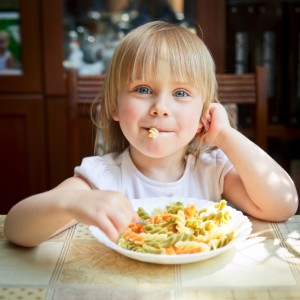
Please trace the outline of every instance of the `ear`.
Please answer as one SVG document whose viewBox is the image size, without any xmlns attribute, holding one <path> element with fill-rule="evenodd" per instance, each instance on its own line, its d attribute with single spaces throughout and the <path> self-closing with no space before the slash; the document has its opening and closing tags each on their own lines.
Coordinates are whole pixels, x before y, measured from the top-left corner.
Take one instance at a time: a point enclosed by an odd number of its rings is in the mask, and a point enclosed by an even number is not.
<svg viewBox="0 0 300 300">
<path fill-rule="evenodd" d="M 197 131 L 197 135 L 198 134 L 201 132 L 204 126 L 200 120 Z"/>
<path fill-rule="evenodd" d="M 113 111 L 111 115 L 113 120 L 115 121 L 119 121 L 119 116 L 117 111 L 114 111 L 114 113 Z"/>
<path fill-rule="evenodd" d="M 201 133 L 205 133 L 206 129 L 205 128 L 206 121 L 208 110 L 209 112 L 208 108 L 206 108 L 204 107 L 201 114 L 198 127 L 197 134 Z"/>
<path fill-rule="evenodd" d="M 205 130 L 205 125 L 204 127 L 205 121 L 205 117 L 203 117 L 207 114 L 203 111 L 200 118 L 197 131 L 197 134 L 203 133 Z"/>
</svg>

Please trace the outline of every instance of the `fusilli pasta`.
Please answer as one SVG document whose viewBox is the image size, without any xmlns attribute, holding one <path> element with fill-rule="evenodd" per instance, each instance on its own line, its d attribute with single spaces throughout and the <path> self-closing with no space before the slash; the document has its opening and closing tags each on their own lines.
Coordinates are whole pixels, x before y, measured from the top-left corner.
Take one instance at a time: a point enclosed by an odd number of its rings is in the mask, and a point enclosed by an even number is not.
<svg viewBox="0 0 300 300">
<path fill-rule="evenodd" d="M 161 254 L 187 254 L 208 251 L 225 246 L 234 239 L 234 232 L 230 224 L 232 219 L 226 200 L 222 200 L 213 205 L 199 210 L 193 205 L 184 206 L 182 202 L 174 202 L 167 206 L 164 212 L 156 208 L 152 216 L 146 212 L 143 208 L 138 208 L 138 214 L 143 223 L 133 223 L 121 234 L 117 242 L 120 247 L 130 250 L 144 253 Z"/>
</svg>

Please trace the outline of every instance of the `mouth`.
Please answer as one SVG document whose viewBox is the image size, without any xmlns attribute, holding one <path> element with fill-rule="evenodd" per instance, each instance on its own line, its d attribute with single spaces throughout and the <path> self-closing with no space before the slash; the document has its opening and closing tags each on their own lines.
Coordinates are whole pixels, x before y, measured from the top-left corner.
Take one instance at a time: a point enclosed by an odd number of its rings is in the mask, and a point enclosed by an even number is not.
<svg viewBox="0 0 300 300">
<path fill-rule="evenodd" d="M 159 134 L 159 130 L 153 127 L 151 128 L 150 128 L 148 132 L 149 132 L 149 133 L 148 137 L 153 139 L 157 138 Z"/>
<path fill-rule="evenodd" d="M 172 130 L 163 129 L 158 127 L 143 127 L 144 132 L 148 135 L 149 138 L 154 139 L 161 135 L 163 136 L 168 135 L 174 133 L 174 131 Z M 154 136 L 153 138 L 152 136 L 153 134 Z M 151 135 L 151 138 L 150 136 Z"/>
</svg>

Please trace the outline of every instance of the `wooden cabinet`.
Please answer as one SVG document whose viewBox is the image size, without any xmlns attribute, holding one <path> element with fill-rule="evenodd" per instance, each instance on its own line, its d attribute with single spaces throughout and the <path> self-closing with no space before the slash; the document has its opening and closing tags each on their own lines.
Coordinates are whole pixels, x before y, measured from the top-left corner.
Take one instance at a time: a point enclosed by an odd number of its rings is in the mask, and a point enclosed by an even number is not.
<svg viewBox="0 0 300 300">
<path fill-rule="evenodd" d="M 3 196 L 0 205 L 0 213 L 6 213 L 10 207 L 26 196 L 52 188 L 67 177 L 71 175 L 68 164 L 69 154 L 71 150 L 67 142 L 68 138 L 66 88 L 64 69 L 62 63 L 64 59 L 64 1 L 60 0 L 45 1 L 33 0 L 19 0 L 20 5 L 22 49 L 22 74 L 13 76 L 0 75 L 0 137 L 1 141 L 0 154 L 0 161 L 2 168 L 0 174 L 1 189 Z M 224 72 L 228 70 L 226 53 L 229 49 L 226 25 L 227 21 L 226 8 L 229 1 L 223 0 L 200 0 L 195 2 L 194 16 L 196 20 L 198 32 L 208 46 L 216 62 L 218 72 Z M 296 141 L 300 136 L 298 127 L 293 127 L 283 124 L 276 124 L 269 127 L 268 135 L 270 139 L 282 141 L 287 136 L 289 141 Z M 87 123 L 87 116 L 83 115 L 83 122 Z M 288 170 L 288 164 L 285 159 L 285 166 Z"/>
<path fill-rule="evenodd" d="M 2 168 L 0 175 L 2 198 L 0 205 L 0 213 L 7 213 L 12 206 L 22 199 L 32 194 L 42 192 L 53 187 L 72 174 L 68 173 L 67 132 L 67 120 L 65 92 L 65 77 L 62 64 L 63 58 L 63 10 L 62 1 L 18 0 L 19 4 L 17 12 L 20 16 L 21 58 L 21 74 L 13 75 L 0 74 L 0 137 L 1 141 L 0 154 L 0 161 Z"/>
<path fill-rule="evenodd" d="M 42 58 L 42 46 L 40 42 L 41 29 L 40 10 L 40 1 L 36 0 L 23 0 L 19 2 L 19 10 L 15 13 L 19 15 L 21 44 L 22 49 L 20 74 L 10 75 L 1 73 L 0 78 L 0 137 L 1 141 L 0 154 L 0 160 L 1 170 L 0 174 L 1 190 L 1 195 L 0 213 L 6 213 L 10 207 L 21 199 L 33 193 L 41 192 L 47 188 L 47 155 L 46 146 L 47 142 L 46 137 L 45 98 L 43 93 Z"/>
<path fill-rule="evenodd" d="M 32 193 L 38 193 L 47 188 L 46 171 L 47 164 L 46 153 L 45 119 L 44 114 L 45 111 L 43 98 L 39 95 L 30 94 L 26 95 L 10 94 L 0 94 L 0 124 L 1 150 L 0 160 L 1 170 L 0 174 L 1 190 L 1 196 L 0 213 L 5 213 L 16 202 Z"/>
<path fill-rule="evenodd" d="M 226 7 L 226 20 L 227 50 L 226 54 L 227 70 L 242 73 L 251 71 L 255 65 L 262 65 L 266 67 L 268 74 L 268 100 L 269 104 L 268 151 L 294 178 L 295 182 L 298 182 L 298 191 L 300 191 L 299 180 L 299 170 L 294 172 L 296 166 L 300 165 L 300 57 L 300 1 L 290 0 L 271 1 L 265 0 L 228 0 Z M 253 120 L 250 109 L 240 111 L 241 128 L 252 126 Z"/>
<path fill-rule="evenodd" d="M 64 55 L 64 35 L 63 22 L 64 16 L 62 0 L 55 0 L 51 1 L 41 1 L 41 12 L 43 23 L 41 35 L 42 39 L 43 51 L 42 55 L 43 57 L 43 65 L 44 71 L 43 75 L 44 81 L 44 93 L 49 96 L 54 96 L 65 95 L 66 91 L 65 82 L 65 77 L 63 65 Z"/>
<path fill-rule="evenodd" d="M 226 8 L 226 0 L 200 0 L 196 2 L 196 10 L 195 15 L 197 26 L 198 35 L 202 38 L 211 52 L 216 64 L 216 70 L 218 73 L 222 73 L 226 71 Z"/>
</svg>

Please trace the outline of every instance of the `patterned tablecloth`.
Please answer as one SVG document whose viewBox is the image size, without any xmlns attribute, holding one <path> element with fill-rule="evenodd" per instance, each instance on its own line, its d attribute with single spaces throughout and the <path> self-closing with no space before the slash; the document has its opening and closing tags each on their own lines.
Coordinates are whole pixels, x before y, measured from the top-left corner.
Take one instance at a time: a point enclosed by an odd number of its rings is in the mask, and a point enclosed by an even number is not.
<svg viewBox="0 0 300 300">
<path fill-rule="evenodd" d="M 283 223 L 271 223 L 250 219 L 253 225 L 253 230 L 251 236 L 239 246 L 209 260 L 183 265 L 157 265 L 136 261 L 125 257 L 105 247 L 94 239 L 86 226 L 80 224 L 66 231 L 38 247 L 29 249 L 16 246 L 7 241 L 3 234 L 3 225 L 5 216 L 0 216 L 0 299 L 16 299 L 20 300 L 51 299 L 59 300 L 68 299 L 111 299 L 153 299 L 157 300 L 178 299 L 250 299 L 300 299 L 300 216 L 296 216 Z"/>
</svg>

